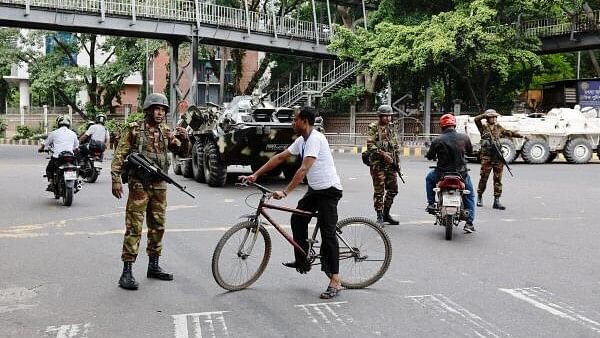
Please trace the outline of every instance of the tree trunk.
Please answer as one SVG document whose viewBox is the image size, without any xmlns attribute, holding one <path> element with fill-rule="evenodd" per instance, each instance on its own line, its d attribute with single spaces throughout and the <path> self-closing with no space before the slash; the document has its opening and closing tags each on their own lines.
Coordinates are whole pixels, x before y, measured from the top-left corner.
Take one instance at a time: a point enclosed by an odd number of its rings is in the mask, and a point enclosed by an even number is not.
<svg viewBox="0 0 600 338">
<path fill-rule="evenodd" d="M 455 71 L 458 76 L 462 79 L 467 86 L 468 91 L 473 101 L 476 105 L 478 110 L 481 110 L 481 104 L 479 99 L 478 99 L 471 81 L 470 80 L 461 70 L 451 63 L 447 61 L 447 63 L 453 71 Z"/>
<path fill-rule="evenodd" d="M 95 55 L 96 43 L 97 35 L 90 35 L 90 47 L 89 51 L 90 69 L 91 78 L 88 87 L 88 94 L 90 101 L 95 107 L 99 107 L 99 98 L 97 94 L 98 85 L 97 81 L 97 77 L 95 65 Z"/>
<path fill-rule="evenodd" d="M 245 90 L 244 91 L 244 95 L 251 95 L 253 91 L 264 74 L 268 67 L 271 60 L 271 55 L 270 53 L 266 53 L 263 59 L 260 64 L 258 69 L 253 75 Z"/>
<path fill-rule="evenodd" d="M 231 56 L 235 68 L 233 85 L 234 95 L 242 95 L 241 84 L 241 80 L 243 69 L 243 61 L 245 54 L 245 50 L 236 48 L 231 50 Z"/>
<path fill-rule="evenodd" d="M 0 78 L 0 113 L 4 114 L 8 113 L 5 111 L 8 92 L 9 86 L 8 88 L 8 84 L 5 79 Z"/>
<path fill-rule="evenodd" d="M 375 73 L 364 73 L 363 75 L 366 94 L 365 98 L 363 102 L 363 112 L 372 111 L 374 107 L 374 98 L 376 85 L 379 78 L 379 74 Z"/>
<path fill-rule="evenodd" d="M 344 27 L 345 27 L 351 30 L 352 26 L 351 7 L 342 6 L 337 4 L 336 9 L 342 20 Z"/>
</svg>

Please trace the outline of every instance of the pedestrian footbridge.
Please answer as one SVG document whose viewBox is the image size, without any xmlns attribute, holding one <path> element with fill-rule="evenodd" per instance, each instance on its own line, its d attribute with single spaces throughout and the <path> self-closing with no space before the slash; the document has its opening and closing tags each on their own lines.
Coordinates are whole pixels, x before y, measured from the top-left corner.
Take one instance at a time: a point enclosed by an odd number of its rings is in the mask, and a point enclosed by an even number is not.
<svg viewBox="0 0 600 338">
<path fill-rule="evenodd" d="M 335 58 L 327 49 L 331 33 L 329 25 L 301 20 L 288 16 L 278 16 L 273 12 L 258 12 L 216 5 L 198 0 L 0 0 L 0 26 L 61 31 L 77 32 L 168 40 L 174 42 L 188 41 L 197 36 L 199 43 L 321 58 Z"/>
</svg>

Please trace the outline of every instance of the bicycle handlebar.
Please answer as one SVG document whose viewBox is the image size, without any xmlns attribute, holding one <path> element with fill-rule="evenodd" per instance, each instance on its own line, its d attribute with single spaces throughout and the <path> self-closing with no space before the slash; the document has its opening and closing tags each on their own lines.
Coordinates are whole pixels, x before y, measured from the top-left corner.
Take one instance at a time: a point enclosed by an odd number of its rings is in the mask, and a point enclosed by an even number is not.
<svg viewBox="0 0 600 338">
<path fill-rule="evenodd" d="M 264 193 L 268 193 L 272 194 L 275 192 L 257 183 L 248 181 L 249 180 L 246 180 L 240 183 L 237 183 L 237 185 L 241 186 L 245 186 L 252 185 L 256 187 Z"/>
</svg>

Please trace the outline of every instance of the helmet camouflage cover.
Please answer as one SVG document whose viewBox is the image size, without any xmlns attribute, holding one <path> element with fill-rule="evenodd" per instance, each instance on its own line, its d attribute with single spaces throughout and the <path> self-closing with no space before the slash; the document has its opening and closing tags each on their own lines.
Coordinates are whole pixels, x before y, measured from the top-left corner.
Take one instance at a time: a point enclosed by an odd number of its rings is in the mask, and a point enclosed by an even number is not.
<svg viewBox="0 0 600 338">
<path fill-rule="evenodd" d="M 391 106 L 389 105 L 380 105 L 377 110 L 377 113 L 379 116 L 384 115 L 393 115 L 393 110 Z"/>
<path fill-rule="evenodd" d="M 157 105 L 162 106 L 167 110 L 169 110 L 169 105 L 167 97 L 165 95 L 158 93 L 152 93 L 145 98 L 143 106 L 143 110 L 146 112 L 152 105 Z"/>
</svg>

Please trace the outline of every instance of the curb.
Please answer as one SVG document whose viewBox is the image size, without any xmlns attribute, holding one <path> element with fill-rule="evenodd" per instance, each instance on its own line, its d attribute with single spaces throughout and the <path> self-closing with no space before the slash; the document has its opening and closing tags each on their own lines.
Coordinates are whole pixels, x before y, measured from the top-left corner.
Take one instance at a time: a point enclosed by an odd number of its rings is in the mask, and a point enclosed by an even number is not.
<svg viewBox="0 0 600 338">
<path fill-rule="evenodd" d="M 26 139 L 16 140 L 4 138 L 0 138 L 0 144 L 19 145 L 39 145 L 41 141 L 37 140 L 30 140 Z"/>
<path fill-rule="evenodd" d="M 359 154 L 366 150 L 367 146 L 331 146 L 331 151 L 334 153 L 344 153 Z M 422 157 L 426 151 L 425 147 L 416 146 L 418 147 L 401 147 L 401 157 Z"/>
</svg>

